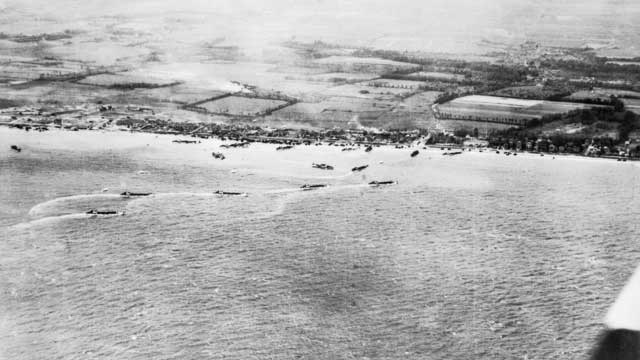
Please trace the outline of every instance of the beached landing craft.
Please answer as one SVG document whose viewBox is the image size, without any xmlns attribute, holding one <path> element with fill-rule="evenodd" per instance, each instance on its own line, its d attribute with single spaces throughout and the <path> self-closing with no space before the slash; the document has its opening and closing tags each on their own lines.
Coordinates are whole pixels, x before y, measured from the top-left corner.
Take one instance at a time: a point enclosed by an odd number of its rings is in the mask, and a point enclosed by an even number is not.
<svg viewBox="0 0 640 360">
<path fill-rule="evenodd" d="M 415 157 L 420 153 L 418 152 L 420 151 L 416 150 L 411 153 L 411 157 Z"/>
<path fill-rule="evenodd" d="M 305 184 L 301 186 L 301 188 L 304 192 L 305 191 L 313 190 L 326 187 L 328 186 L 325 184 Z"/>
<path fill-rule="evenodd" d="M 294 147 L 290 145 L 285 145 L 287 146 L 279 146 L 275 149 L 278 151 L 286 150 L 291 149 Z"/>
<path fill-rule="evenodd" d="M 225 144 L 219 146 L 222 148 L 232 148 L 241 147 L 245 147 L 249 146 L 250 143 L 248 142 L 237 142 L 239 143 Z"/>
<path fill-rule="evenodd" d="M 443 155 L 447 156 L 451 156 L 458 155 L 462 154 L 462 151 L 451 151 L 447 152 L 444 152 Z"/>
<path fill-rule="evenodd" d="M 370 165 L 363 165 L 361 166 L 357 166 L 352 168 L 351 171 L 354 172 L 358 172 L 363 170 L 365 169 Z"/>
<path fill-rule="evenodd" d="M 224 196 L 238 196 L 247 197 L 248 195 L 247 193 L 243 192 L 231 192 L 218 190 L 214 192 L 214 194 Z"/>
<path fill-rule="evenodd" d="M 334 170 L 334 167 L 330 165 L 322 163 L 318 164 L 317 163 L 313 163 L 312 166 L 314 168 L 325 170 Z"/>
<path fill-rule="evenodd" d="M 224 160 L 226 158 L 224 154 L 215 152 L 212 152 L 212 156 L 216 159 Z"/>
<path fill-rule="evenodd" d="M 21 152 L 22 149 L 16 145 L 11 145 L 10 149 L 11 147 L 11 151 L 12 150 L 16 152 Z"/>
<path fill-rule="evenodd" d="M 365 148 L 365 152 L 369 152 L 373 150 L 371 149 L 373 149 L 371 145 L 370 145 Z"/>
<path fill-rule="evenodd" d="M 388 185 L 397 184 L 397 181 L 370 181 L 368 185 L 375 187 L 381 186 L 384 185 Z"/>
<path fill-rule="evenodd" d="M 143 197 L 152 195 L 152 193 L 140 193 L 125 191 L 126 192 L 122 192 L 120 195 L 125 198 L 134 197 Z"/>
<path fill-rule="evenodd" d="M 192 140 L 174 140 L 171 142 L 175 143 L 188 144 L 193 144 L 200 143 L 200 141 Z"/>
</svg>

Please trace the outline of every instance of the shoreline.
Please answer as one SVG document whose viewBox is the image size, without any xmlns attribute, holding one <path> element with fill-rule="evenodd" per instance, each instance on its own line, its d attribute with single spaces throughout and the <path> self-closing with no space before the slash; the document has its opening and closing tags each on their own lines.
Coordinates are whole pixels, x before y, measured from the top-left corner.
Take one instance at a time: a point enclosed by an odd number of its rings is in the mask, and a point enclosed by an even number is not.
<svg viewBox="0 0 640 360">
<path fill-rule="evenodd" d="M 140 135 L 156 136 L 165 136 L 172 142 L 178 143 L 186 141 L 185 146 L 196 144 L 203 140 L 214 140 L 219 142 L 223 145 L 239 145 L 244 144 L 249 145 L 253 143 L 262 144 L 285 145 L 311 147 L 340 148 L 344 149 L 353 147 L 353 150 L 365 150 L 369 145 L 373 149 L 398 150 L 420 150 L 432 152 L 437 152 L 443 156 L 455 157 L 467 153 L 490 155 L 499 155 L 512 156 L 523 155 L 529 158 L 547 157 L 569 159 L 584 159 L 623 162 L 629 161 L 634 162 L 640 161 L 640 158 L 629 158 L 609 155 L 601 156 L 588 156 L 571 153 L 560 153 L 538 152 L 508 150 L 490 147 L 466 146 L 448 143 L 440 144 L 422 144 L 420 140 L 412 143 L 372 143 L 342 140 L 314 140 L 302 138 L 271 138 L 267 137 L 259 138 L 249 136 L 241 137 L 224 137 L 213 135 L 206 137 L 201 137 L 191 134 L 157 131 L 133 130 L 122 128 L 84 129 L 71 130 L 63 127 L 52 127 L 41 125 L 31 125 L 32 129 L 38 127 L 46 127 L 47 130 L 25 130 L 12 124 L 0 123 L 0 128 L 22 132 L 47 132 L 52 131 L 63 132 L 71 134 L 79 132 Z M 448 155 L 447 151 L 460 151 L 460 154 Z M 353 151 L 341 151 L 346 154 Z M 14 145 L 7 142 L 7 146 Z"/>
</svg>

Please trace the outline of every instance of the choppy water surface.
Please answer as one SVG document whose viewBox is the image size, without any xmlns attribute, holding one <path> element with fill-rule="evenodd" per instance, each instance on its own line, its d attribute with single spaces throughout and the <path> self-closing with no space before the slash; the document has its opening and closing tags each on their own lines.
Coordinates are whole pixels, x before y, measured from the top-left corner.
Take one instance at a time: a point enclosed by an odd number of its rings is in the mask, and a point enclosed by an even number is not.
<svg viewBox="0 0 640 360">
<path fill-rule="evenodd" d="M 219 150 L 219 143 L 209 139 L 197 145 L 171 144 L 172 138 L 150 135 L 51 132 L 33 135 L 1 128 L 0 169 L 0 359 L 105 359 L 298 358 L 321 359 L 360 358 L 444 359 L 479 358 L 575 359 L 585 356 L 601 328 L 601 318 L 628 276 L 640 261 L 638 188 L 640 172 L 638 164 L 586 159 L 466 153 L 457 157 L 442 157 L 438 151 L 423 151 L 417 158 L 409 158 L 410 150 L 382 149 L 344 153 L 337 148 L 309 147 L 276 153 L 274 146 L 255 144 L 246 149 L 225 150 L 227 161 L 213 160 L 209 152 Z M 90 217 L 84 213 L 90 208 L 124 210 L 125 216 Z M 155 192 L 152 197 L 124 199 L 116 195 L 125 190 Z M 399 180 L 399 185 L 383 188 L 368 188 L 368 180 Z M 248 197 L 221 197 L 211 194 L 217 189 L 248 192 Z M 297 189 L 304 183 L 329 183 L 326 189 L 304 192 Z M 333 172 L 311 169 L 311 162 L 327 162 L 337 167 Z M 350 174 L 351 166 L 370 164 L 363 173 Z M 24 152 L 10 153 L 8 146 L 19 142 Z"/>
</svg>

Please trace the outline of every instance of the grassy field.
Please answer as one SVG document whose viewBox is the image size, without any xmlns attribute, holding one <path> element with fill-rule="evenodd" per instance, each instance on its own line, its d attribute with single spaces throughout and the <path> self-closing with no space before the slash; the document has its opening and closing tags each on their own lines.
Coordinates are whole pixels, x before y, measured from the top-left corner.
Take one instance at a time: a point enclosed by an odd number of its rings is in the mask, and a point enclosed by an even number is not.
<svg viewBox="0 0 640 360">
<path fill-rule="evenodd" d="M 154 87 L 167 86 L 175 83 L 175 80 L 153 76 L 151 76 L 138 72 L 121 72 L 122 73 L 92 75 L 81 80 L 78 83 L 89 85 L 111 87 L 127 86 L 136 87 Z"/>
<path fill-rule="evenodd" d="M 565 113 L 572 110 L 593 107 L 594 105 L 566 102 L 559 102 L 508 98 L 489 96 L 473 95 L 455 99 L 442 105 L 437 106 L 438 111 L 443 118 L 449 118 L 456 119 L 463 118 L 467 120 L 502 120 L 511 119 L 520 120 L 536 118 L 540 118 L 545 115 L 560 113 Z"/>
<path fill-rule="evenodd" d="M 205 109 L 209 112 L 217 114 L 223 114 L 247 116 L 253 116 L 261 114 L 278 107 L 286 104 L 288 102 L 279 100 L 255 98 L 251 98 L 236 96 L 231 96 L 203 103 L 197 106 Z"/>
</svg>

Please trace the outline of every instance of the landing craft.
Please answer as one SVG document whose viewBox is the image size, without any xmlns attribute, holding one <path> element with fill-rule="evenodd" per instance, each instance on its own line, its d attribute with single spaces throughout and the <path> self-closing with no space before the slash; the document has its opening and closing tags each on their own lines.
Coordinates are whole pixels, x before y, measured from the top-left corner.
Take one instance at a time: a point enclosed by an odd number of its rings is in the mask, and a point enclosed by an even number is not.
<svg viewBox="0 0 640 360">
<path fill-rule="evenodd" d="M 231 148 L 242 147 L 246 147 L 251 143 L 247 142 L 237 142 L 239 143 L 225 144 L 219 146 L 222 148 Z"/>
<path fill-rule="evenodd" d="M 416 150 L 411 153 L 411 157 L 415 157 L 420 153 L 418 152 L 420 151 Z"/>
<path fill-rule="evenodd" d="M 361 166 L 357 166 L 351 169 L 352 172 L 356 172 L 361 171 L 367 168 L 370 165 L 365 165 Z"/>
<path fill-rule="evenodd" d="M 301 188 L 304 192 L 305 191 L 313 190 L 326 187 L 328 186 L 325 184 L 305 184 L 301 186 Z"/>
<path fill-rule="evenodd" d="M 287 146 L 279 146 L 275 149 L 278 151 L 291 149 L 294 147 L 290 145 L 285 145 Z"/>
<path fill-rule="evenodd" d="M 191 140 L 174 140 L 171 142 L 175 143 L 190 144 L 194 144 L 199 143 L 199 141 Z"/>
<path fill-rule="evenodd" d="M 447 152 L 444 152 L 443 155 L 447 156 L 451 156 L 458 155 L 462 154 L 462 151 L 451 151 Z"/>
<path fill-rule="evenodd" d="M 373 150 L 371 149 L 373 149 L 371 145 L 369 145 L 365 148 L 365 152 L 369 152 Z"/>
<path fill-rule="evenodd" d="M 213 193 L 215 194 L 225 196 L 240 196 L 247 197 L 248 195 L 247 193 L 241 192 L 230 192 L 218 190 Z"/>
<path fill-rule="evenodd" d="M 10 149 L 11 147 L 11 151 L 12 150 L 16 152 L 21 152 L 22 149 L 16 145 L 11 145 Z"/>
<path fill-rule="evenodd" d="M 385 185 L 397 184 L 397 181 L 371 181 L 368 185 L 376 187 L 378 186 Z"/>
<path fill-rule="evenodd" d="M 334 167 L 330 165 L 322 163 L 320 164 L 313 163 L 312 166 L 314 168 L 325 170 L 334 170 Z"/>
<path fill-rule="evenodd" d="M 124 216 L 125 214 L 125 212 L 120 212 L 112 210 L 100 211 L 95 209 L 91 209 L 86 212 L 86 214 L 97 216 L 100 215 L 108 216 L 106 215 L 120 215 Z"/>
<path fill-rule="evenodd" d="M 120 194 L 121 196 L 126 198 L 133 197 L 143 197 L 152 195 L 152 193 L 140 193 L 125 191 Z"/>
</svg>

